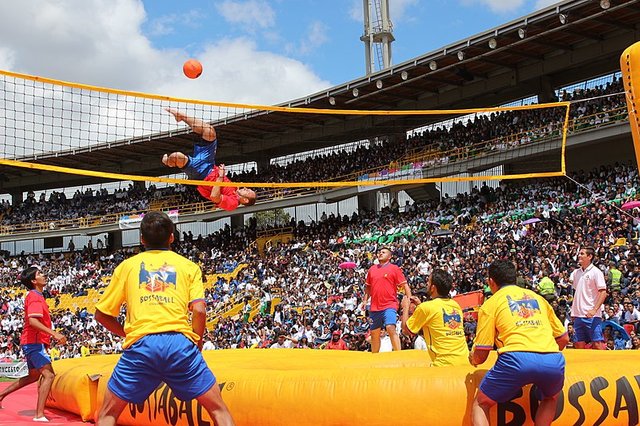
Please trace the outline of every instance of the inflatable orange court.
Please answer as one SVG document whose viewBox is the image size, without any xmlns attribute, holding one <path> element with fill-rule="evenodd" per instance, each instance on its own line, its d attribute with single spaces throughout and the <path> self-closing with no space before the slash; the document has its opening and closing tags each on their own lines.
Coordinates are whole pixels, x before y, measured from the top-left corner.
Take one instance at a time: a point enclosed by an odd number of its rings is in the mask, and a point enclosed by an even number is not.
<svg viewBox="0 0 640 426">
<path fill-rule="evenodd" d="M 243 350 L 204 351 L 205 359 L 216 375 L 224 398 L 238 425 L 429 425 L 469 425 L 471 403 L 482 377 L 495 361 L 494 353 L 482 368 L 464 367 L 430 367 L 427 353 L 415 350 L 377 354 L 359 352 L 286 349 L 278 350 Z M 640 351 L 623 351 L 566 350 L 567 363 L 566 382 L 558 403 L 555 425 L 591 424 L 637 424 L 639 418 L 640 378 Z M 93 421 L 96 409 L 100 406 L 107 382 L 119 356 L 111 355 L 57 361 L 53 364 L 57 374 L 47 405 L 78 414 L 84 421 Z M 206 412 L 193 401 L 179 401 L 165 385 L 161 385 L 142 405 L 130 404 L 120 417 L 118 425 L 213 425 Z M 497 406 L 491 412 L 492 425 L 512 425 L 533 424 L 532 416 L 538 405 L 531 388 L 527 387 L 511 401 Z"/>
</svg>

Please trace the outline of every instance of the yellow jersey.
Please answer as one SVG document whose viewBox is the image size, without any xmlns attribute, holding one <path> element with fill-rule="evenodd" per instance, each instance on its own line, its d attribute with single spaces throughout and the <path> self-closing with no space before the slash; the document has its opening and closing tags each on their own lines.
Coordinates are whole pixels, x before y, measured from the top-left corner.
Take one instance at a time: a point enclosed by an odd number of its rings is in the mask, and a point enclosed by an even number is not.
<svg viewBox="0 0 640 426">
<path fill-rule="evenodd" d="M 196 343 L 200 338 L 192 329 L 189 319 L 189 305 L 196 301 L 204 301 L 204 292 L 200 267 L 187 259 L 169 250 L 150 250 L 132 257 L 122 262 L 115 270 L 110 284 L 95 307 L 102 312 L 115 318 L 119 315 L 122 304 L 127 302 L 124 329 L 126 337 L 122 348 L 127 348 L 145 335 L 167 332 L 179 332 Z"/>
<path fill-rule="evenodd" d="M 80 349 L 81 357 L 86 357 L 90 356 L 90 350 L 87 346 L 83 345 L 82 345 Z"/>
<path fill-rule="evenodd" d="M 416 334 L 422 329 L 428 352 L 432 362 L 431 366 L 462 365 L 469 365 L 468 357 L 469 353 L 465 337 L 463 323 L 463 312 L 459 304 L 451 299 L 438 298 L 419 304 L 407 322 L 407 326 L 412 333 Z"/>
<path fill-rule="evenodd" d="M 524 352 L 551 353 L 560 351 L 555 339 L 566 333 L 564 326 L 556 316 L 552 308 L 546 300 L 532 291 L 513 285 L 508 285 L 501 288 L 480 307 L 478 318 L 478 323 L 474 345 L 474 349 L 493 349 L 495 343 L 498 353 L 523 351 Z"/>
</svg>

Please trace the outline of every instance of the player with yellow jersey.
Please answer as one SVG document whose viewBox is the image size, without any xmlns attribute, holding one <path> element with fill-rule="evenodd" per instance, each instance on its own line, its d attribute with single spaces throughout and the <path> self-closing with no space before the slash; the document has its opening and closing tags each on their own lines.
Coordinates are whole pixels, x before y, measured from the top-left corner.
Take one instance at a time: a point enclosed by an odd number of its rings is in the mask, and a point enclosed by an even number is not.
<svg viewBox="0 0 640 426">
<path fill-rule="evenodd" d="M 116 420 L 128 403 L 142 403 L 164 381 L 180 400 L 196 399 L 208 412 L 217 425 L 234 425 L 233 420 L 223 400 L 215 377 L 206 364 L 200 352 L 206 319 L 206 309 L 201 271 L 198 265 L 171 251 L 170 246 L 174 239 L 174 225 L 166 214 L 159 212 L 150 212 L 144 215 L 141 224 L 141 241 L 146 251 L 123 261 L 115 270 L 110 283 L 96 307 L 95 319 L 113 333 L 125 338 L 123 346 L 124 351 L 109 381 L 97 422 L 99 426 L 116 424 Z M 124 302 L 126 305 L 126 315 L 123 327 L 117 320 Z M 189 311 L 193 313 L 189 323 Z"/>
<path fill-rule="evenodd" d="M 535 419 L 535 425 L 549 425 L 555 416 L 556 401 L 564 383 L 565 359 L 561 352 L 569 341 L 566 330 L 547 301 L 532 291 L 516 286 L 516 270 L 513 263 L 503 260 L 497 260 L 490 265 L 488 282 L 493 294 L 480 308 L 477 329 L 473 349 L 469 357 L 471 363 L 476 366 L 485 362 L 490 351 L 496 346 L 499 355 L 495 365 L 487 372 L 482 381 L 473 404 L 472 417 L 473 425 L 489 425 L 489 409 L 497 403 L 507 402 L 526 384 L 535 384 L 538 388 L 540 403 Z"/>
<path fill-rule="evenodd" d="M 404 297 L 402 301 L 402 329 L 405 334 L 417 334 L 421 329 L 433 366 L 462 365 L 469 365 L 469 353 L 465 337 L 463 323 L 463 312 L 458 303 L 449 297 L 453 281 L 451 276 L 442 269 L 435 269 L 429 277 L 428 290 L 431 297 L 429 301 L 422 303 L 415 297 L 410 299 L 419 304 L 409 318 L 410 298 Z"/>
</svg>

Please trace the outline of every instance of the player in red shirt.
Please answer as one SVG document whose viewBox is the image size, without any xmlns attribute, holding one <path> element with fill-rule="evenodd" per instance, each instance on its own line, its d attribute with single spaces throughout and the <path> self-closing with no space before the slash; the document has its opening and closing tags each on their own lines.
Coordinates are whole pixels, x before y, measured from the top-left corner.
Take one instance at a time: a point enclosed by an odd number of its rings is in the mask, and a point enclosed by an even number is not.
<svg viewBox="0 0 640 426">
<path fill-rule="evenodd" d="M 405 297 L 411 297 L 411 290 L 402 271 L 397 265 L 390 263 L 392 254 L 389 248 L 383 247 L 378 250 L 377 256 L 379 264 L 372 266 L 368 271 L 366 280 L 365 295 L 363 301 L 363 308 L 366 307 L 367 301 L 371 299 L 370 316 L 372 320 L 371 329 L 371 353 L 379 353 L 381 328 L 384 326 L 391 340 L 393 350 L 397 351 L 401 349 L 400 339 L 396 330 L 398 304 L 397 289 L 403 286 L 405 293 Z"/>
<path fill-rule="evenodd" d="M 217 135 L 214 127 L 202 120 L 190 117 L 176 110 L 168 108 L 167 111 L 173 115 L 177 122 L 185 122 L 194 132 L 202 137 L 204 143 L 198 143 L 194 145 L 194 153 L 190 156 L 177 151 L 163 156 L 162 162 L 169 167 L 178 167 L 191 179 L 218 182 L 231 182 L 226 176 L 224 165 L 215 166 L 215 158 L 217 147 Z M 212 202 L 218 207 L 228 211 L 235 210 L 239 204 L 250 206 L 256 203 L 256 193 L 248 188 L 239 188 L 228 186 L 198 186 L 198 191 L 203 197 Z"/>
<path fill-rule="evenodd" d="M 42 380 L 39 385 L 36 413 L 33 420 L 37 422 L 49 422 L 44 413 L 45 403 L 55 376 L 51 361 L 45 349 L 49 347 L 51 336 L 60 344 L 66 344 L 66 337 L 60 333 L 51 329 L 51 320 L 48 307 L 42 292 L 46 282 L 46 277 L 36 266 L 24 269 L 19 278 L 21 283 L 29 289 L 24 304 L 25 320 L 20 342 L 22 349 L 27 361 L 29 374 L 13 383 L 0 393 L 0 408 L 3 399 L 8 395 L 27 385 L 37 381 L 42 375 Z"/>
</svg>

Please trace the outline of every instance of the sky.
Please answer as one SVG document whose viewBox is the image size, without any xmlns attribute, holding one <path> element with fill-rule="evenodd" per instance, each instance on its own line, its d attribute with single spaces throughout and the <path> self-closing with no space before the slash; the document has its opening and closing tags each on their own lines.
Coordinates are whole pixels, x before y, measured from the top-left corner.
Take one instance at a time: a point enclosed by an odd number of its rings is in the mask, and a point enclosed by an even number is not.
<svg viewBox="0 0 640 426">
<path fill-rule="evenodd" d="M 179 97 L 215 101 L 272 104 L 302 97 L 363 76 L 365 72 L 363 43 L 359 39 L 363 32 L 361 0 L 49 0 L 1 0 L 0 5 L 0 69 L 99 86 Z M 554 3 L 554 0 L 389 0 L 394 31 L 393 63 L 397 64 L 525 15 Z M 182 63 L 189 58 L 196 58 L 203 64 L 204 72 L 198 79 L 189 80 L 182 73 Z"/>
</svg>

